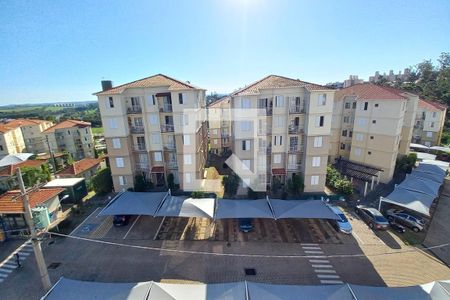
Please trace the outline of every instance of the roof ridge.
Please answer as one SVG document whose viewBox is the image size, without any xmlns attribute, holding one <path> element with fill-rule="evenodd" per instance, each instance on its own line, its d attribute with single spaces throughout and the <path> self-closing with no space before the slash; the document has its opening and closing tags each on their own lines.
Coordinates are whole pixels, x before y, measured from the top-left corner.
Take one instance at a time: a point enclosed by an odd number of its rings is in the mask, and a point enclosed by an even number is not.
<svg viewBox="0 0 450 300">
<path fill-rule="evenodd" d="M 276 76 L 272 74 L 266 76 L 261 79 L 251 83 L 248 85 L 235 91 L 231 94 L 233 96 L 245 90 L 246 89 L 247 89 L 263 81 L 264 80 L 265 80 L 272 76 Z"/>
</svg>

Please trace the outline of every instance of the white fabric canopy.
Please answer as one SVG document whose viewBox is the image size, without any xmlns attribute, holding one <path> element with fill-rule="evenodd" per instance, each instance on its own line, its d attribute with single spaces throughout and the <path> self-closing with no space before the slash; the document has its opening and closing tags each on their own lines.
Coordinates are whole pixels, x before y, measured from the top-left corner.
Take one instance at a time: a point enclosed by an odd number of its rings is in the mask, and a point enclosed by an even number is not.
<svg viewBox="0 0 450 300">
<path fill-rule="evenodd" d="M 228 199 L 219 199 L 218 198 L 215 219 L 236 218 L 274 218 L 273 214 L 266 199 L 255 200 L 239 199 L 234 200 Z"/>
<path fill-rule="evenodd" d="M 166 299 L 196 299 L 203 300 L 222 299 L 233 300 L 231 299 L 243 300 L 247 299 L 246 294 L 245 282 L 222 283 L 214 284 L 174 284 L 153 282 L 153 284 L 147 299 L 155 300 Z"/>
<path fill-rule="evenodd" d="M 340 219 L 323 201 L 319 200 L 279 200 L 275 199 L 270 201 L 273 208 L 275 217 L 276 219 L 289 218 L 305 218 L 334 219 Z"/>
<path fill-rule="evenodd" d="M 429 211 L 432 203 L 435 197 L 425 194 L 418 192 L 413 191 L 400 188 L 395 188 L 392 193 L 385 197 L 380 197 L 380 201 L 384 202 L 388 202 L 420 213 L 427 216 L 431 216 Z"/>
<path fill-rule="evenodd" d="M 30 157 L 34 155 L 31 153 L 19 153 L 17 154 L 13 154 L 7 155 L 1 159 L 0 160 L 0 167 L 16 164 L 25 161 Z"/>
<path fill-rule="evenodd" d="M 350 287 L 357 299 L 392 300 L 414 300 L 437 299 L 441 299 L 445 300 L 447 298 L 431 298 L 428 292 L 420 285 L 407 287 L 377 287 L 356 285 L 350 284 Z"/>
<path fill-rule="evenodd" d="M 419 178 L 414 176 L 407 176 L 404 181 L 397 186 L 399 188 L 407 189 L 407 190 L 419 192 L 432 196 L 437 197 L 439 193 L 439 191 L 441 184 L 438 183 L 430 179 L 423 178 Z"/>
<path fill-rule="evenodd" d="M 155 216 L 185 217 L 213 218 L 214 214 L 215 200 L 214 198 L 203 198 L 199 199 L 191 198 L 184 198 L 169 196 L 164 201 L 160 209 L 156 212 Z"/>
<path fill-rule="evenodd" d="M 99 213 L 99 216 L 110 215 L 143 215 L 154 216 L 161 202 L 168 194 L 167 192 L 132 192 L 126 191 L 119 194 Z"/>
<path fill-rule="evenodd" d="M 450 147 L 435 146 L 431 146 L 433 147 L 429 147 L 431 148 L 429 149 L 436 150 L 444 152 L 450 153 Z"/>
<path fill-rule="evenodd" d="M 430 148 L 426 146 L 421 144 L 414 143 L 410 143 L 410 148 L 424 149 L 428 149 Z"/>
</svg>

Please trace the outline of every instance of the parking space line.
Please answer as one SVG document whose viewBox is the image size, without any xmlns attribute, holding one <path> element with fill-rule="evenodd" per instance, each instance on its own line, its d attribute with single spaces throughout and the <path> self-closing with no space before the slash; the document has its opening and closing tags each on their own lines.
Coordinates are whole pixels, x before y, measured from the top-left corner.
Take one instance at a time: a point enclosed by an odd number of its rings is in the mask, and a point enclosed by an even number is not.
<svg viewBox="0 0 450 300">
<path fill-rule="evenodd" d="M 126 238 L 131 231 L 134 226 L 140 217 L 142 215 L 139 215 L 132 224 L 127 232 L 123 238 L 123 239 L 127 239 Z"/>
<path fill-rule="evenodd" d="M 101 208 L 99 207 L 97 208 L 86 218 L 68 235 L 71 236 L 72 236 L 74 232 L 80 228 L 95 212 Z"/>
<path fill-rule="evenodd" d="M 153 240 L 157 240 L 156 239 L 162 227 L 166 217 L 164 216 L 154 236 Z"/>
</svg>

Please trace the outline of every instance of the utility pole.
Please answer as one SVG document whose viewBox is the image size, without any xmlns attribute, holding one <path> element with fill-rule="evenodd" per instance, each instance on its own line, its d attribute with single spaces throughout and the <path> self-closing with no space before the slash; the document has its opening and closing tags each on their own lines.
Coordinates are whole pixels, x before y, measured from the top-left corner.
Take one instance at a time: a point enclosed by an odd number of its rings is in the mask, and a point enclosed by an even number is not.
<svg viewBox="0 0 450 300">
<path fill-rule="evenodd" d="M 51 289 L 51 282 L 48 273 L 45 261 L 40 243 L 37 238 L 37 234 L 34 225 L 31 209 L 29 203 L 29 197 L 24 184 L 20 168 L 17 168 L 17 176 L 21 192 L 21 196 L 23 204 L 25 211 L 25 219 L 30 231 L 31 235 L 31 239 L 34 251 L 35 256 L 39 271 L 43 287 L 46 292 Z"/>
<path fill-rule="evenodd" d="M 56 163 L 54 155 L 52 149 L 51 149 L 48 137 L 48 135 L 46 135 L 46 140 L 50 155 L 51 155 L 51 157 L 53 164 L 53 174 L 56 175 Z"/>
</svg>

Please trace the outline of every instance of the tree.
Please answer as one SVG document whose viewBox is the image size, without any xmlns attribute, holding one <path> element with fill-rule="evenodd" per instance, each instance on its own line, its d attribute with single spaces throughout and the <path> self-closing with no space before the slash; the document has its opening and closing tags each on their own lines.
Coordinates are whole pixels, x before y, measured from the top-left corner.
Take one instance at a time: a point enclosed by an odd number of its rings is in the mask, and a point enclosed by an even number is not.
<svg viewBox="0 0 450 300">
<path fill-rule="evenodd" d="M 136 175 L 134 179 L 134 191 L 137 192 L 144 192 L 148 191 L 153 188 L 153 183 L 149 180 L 147 180 L 144 176 L 139 174 L 140 175 Z"/>
<path fill-rule="evenodd" d="M 224 187 L 224 193 L 230 198 L 235 196 L 239 187 L 240 179 L 236 174 L 231 174 L 233 175 L 224 176 L 222 180 L 222 183 Z"/>
<path fill-rule="evenodd" d="M 49 181 L 51 177 L 50 178 L 50 173 L 48 167 L 48 166 L 44 167 L 23 167 L 21 168 L 23 181 L 26 187 L 31 187 L 35 185 L 35 184 L 42 183 Z"/>
<path fill-rule="evenodd" d="M 108 193 L 112 191 L 113 185 L 113 183 L 110 168 L 106 168 L 101 170 L 91 179 L 95 193 L 99 195 L 103 195 Z"/>
<path fill-rule="evenodd" d="M 411 173 L 412 169 L 415 165 L 417 160 L 417 154 L 415 153 L 411 153 L 407 156 L 403 156 L 399 159 L 397 159 L 395 170 L 396 173 L 401 172 L 407 173 Z"/>
<path fill-rule="evenodd" d="M 179 189 L 179 185 L 177 184 L 175 184 L 174 179 L 174 175 L 171 173 L 169 173 L 167 177 L 168 187 L 171 191 L 177 191 Z"/>
<path fill-rule="evenodd" d="M 304 181 L 302 176 L 300 175 L 294 174 L 291 179 L 288 180 L 287 185 L 288 192 L 292 194 L 293 195 L 297 195 L 303 192 L 304 186 Z"/>
<path fill-rule="evenodd" d="M 273 193 L 277 193 L 278 191 L 281 187 L 281 181 L 276 177 L 274 177 L 272 181 L 272 183 L 271 188 Z"/>
</svg>

